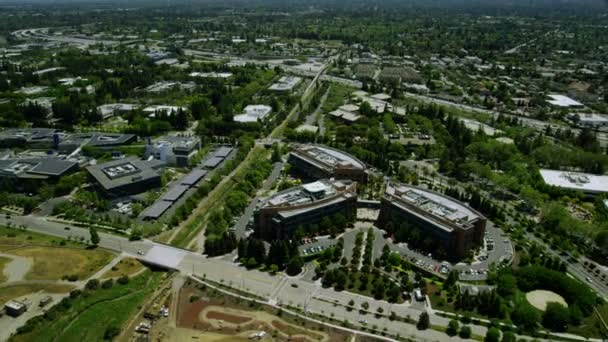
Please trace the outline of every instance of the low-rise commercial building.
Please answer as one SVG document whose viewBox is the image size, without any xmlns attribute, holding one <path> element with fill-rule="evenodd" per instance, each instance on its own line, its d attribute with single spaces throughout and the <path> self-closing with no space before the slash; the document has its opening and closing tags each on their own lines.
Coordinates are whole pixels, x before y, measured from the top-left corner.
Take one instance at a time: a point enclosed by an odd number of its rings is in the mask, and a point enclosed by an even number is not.
<svg viewBox="0 0 608 342">
<path fill-rule="evenodd" d="M 52 178 L 57 179 L 66 174 L 78 170 L 79 164 L 75 161 L 59 159 L 59 158 L 50 157 L 48 158 L 13 158 L 0 160 L 0 177 L 27 179 L 45 179 Z"/>
<path fill-rule="evenodd" d="M 595 113 L 574 113 L 570 115 L 569 114 L 568 118 L 572 123 L 580 127 L 597 128 L 608 127 L 608 115 L 604 115 Z"/>
<path fill-rule="evenodd" d="M 467 205 L 440 193 L 403 184 L 391 184 L 387 185 L 386 189 L 381 201 L 381 209 L 377 223 L 378 227 L 393 233 L 398 229 L 407 229 L 413 231 L 417 231 L 420 236 L 431 240 L 432 244 L 442 248 L 448 257 L 458 259 L 465 257 L 471 249 L 482 246 L 487 220 L 483 215 Z"/>
<path fill-rule="evenodd" d="M 587 173 L 564 171 L 557 170 L 541 169 L 540 172 L 541 176 L 546 184 L 564 189 L 579 191 L 589 195 L 595 195 L 608 192 L 608 176 L 604 175 L 596 175 Z"/>
<path fill-rule="evenodd" d="M 249 105 L 244 108 L 244 113 L 242 114 L 235 115 L 233 119 L 236 122 L 245 123 L 256 122 L 265 118 L 271 113 L 272 109 L 270 106 L 264 105 Z"/>
<path fill-rule="evenodd" d="M 294 167 L 295 171 L 299 172 L 309 177 L 319 179 L 329 178 L 344 179 L 350 179 L 359 182 L 367 183 L 368 175 L 365 164 L 353 156 L 342 151 L 329 147 L 321 145 L 295 145 L 289 155 L 289 163 Z"/>
<path fill-rule="evenodd" d="M 355 182 L 340 180 L 321 180 L 313 183 L 306 184 L 282 191 L 260 202 L 260 204 L 255 213 L 255 231 L 257 236 L 269 240 L 291 238 L 298 229 L 309 230 L 312 225 L 319 225 L 324 218 L 331 218 L 335 215 L 342 214 L 346 221 L 356 217 L 357 197 Z"/>
<path fill-rule="evenodd" d="M 113 103 L 111 104 L 105 104 L 97 107 L 97 112 L 101 115 L 103 119 L 107 119 L 111 117 L 116 115 L 120 115 L 128 113 L 138 108 L 138 105 L 134 104 L 120 103 Z"/>
<path fill-rule="evenodd" d="M 295 76 L 282 76 L 276 83 L 272 84 L 269 88 L 269 90 L 276 92 L 290 92 L 303 80 L 299 77 Z"/>
<path fill-rule="evenodd" d="M 164 162 L 166 165 L 174 165 L 180 167 L 187 167 L 191 158 L 200 150 L 201 146 L 200 138 L 192 136 L 193 137 L 179 136 L 164 136 L 154 141 L 148 140 L 146 146 L 146 158 L 153 157 Z"/>
<path fill-rule="evenodd" d="M 110 197 L 121 197 L 141 193 L 161 186 L 161 180 L 160 169 L 165 165 L 162 161 L 154 160 L 148 161 L 139 159 L 135 157 L 115 160 L 100 164 L 87 167 L 87 170 L 95 182 L 98 187 Z"/>
</svg>

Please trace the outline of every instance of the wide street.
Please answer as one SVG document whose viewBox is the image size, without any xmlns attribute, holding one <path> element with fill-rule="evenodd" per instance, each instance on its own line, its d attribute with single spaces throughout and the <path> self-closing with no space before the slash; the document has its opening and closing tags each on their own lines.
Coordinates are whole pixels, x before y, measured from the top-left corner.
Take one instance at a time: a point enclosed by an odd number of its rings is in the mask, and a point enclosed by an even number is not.
<svg viewBox="0 0 608 342">
<path fill-rule="evenodd" d="M 393 310 L 399 317 L 410 317 L 416 321 L 422 310 L 405 304 L 391 304 L 344 291 L 340 292 L 322 288 L 320 283 L 311 283 L 297 277 L 288 277 L 284 275 L 273 275 L 255 270 L 248 270 L 222 258 L 207 258 L 203 255 L 146 240 L 130 242 L 127 238 L 100 232 L 100 247 L 123 253 L 150 263 L 178 270 L 183 274 L 192 275 L 226 285 L 261 297 L 271 302 L 300 308 L 310 313 L 333 317 L 341 321 L 346 321 L 355 326 L 375 326 L 382 330 L 386 327 L 387 331 L 404 336 L 410 336 L 420 341 L 443 341 L 452 340 L 446 334 L 432 330 L 418 331 L 413 325 L 389 320 L 383 316 L 374 316 L 378 307 L 382 307 L 386 316 Z M 88 240 L 90 236 L 88 229 L 48 221 L 43 217 L 29 216 L 14 216 L 8 219 L 4 216 L 0 216 L 0 224 L 19 227 L 24 226 L 29 230 L 63 238 L 84 238 Z M 360 304 L 366 301 L 370 304 L 369 313 L 361 316 L 358 310 L 348 310 L 345 306 L 351 299 Z M 447 326 L 448 320 L 431 313 L 431 324 Z M 472 326 L 473 332 L 481 336 L 485 335 L 486 328 L 481 326 Z"/>
</svg>

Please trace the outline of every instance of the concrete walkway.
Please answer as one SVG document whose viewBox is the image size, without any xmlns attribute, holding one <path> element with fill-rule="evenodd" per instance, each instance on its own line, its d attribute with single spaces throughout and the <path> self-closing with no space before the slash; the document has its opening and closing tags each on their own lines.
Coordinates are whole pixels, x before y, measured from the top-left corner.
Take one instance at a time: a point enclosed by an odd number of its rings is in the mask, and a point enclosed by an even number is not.
<svg viewBox="0 0 608 342">
<path fill-rule="evenodd" d="M 10 283 L 19 281 L 23 280 L 25 276 L 32 266 L 34 261 L 29 258 L 8 254 L 0 253 L 0 257 L 5 257 L 13 260 L 7 264 L 3 271 L 4 274 L 7 278 L 6 283 Z"/>
</svg>

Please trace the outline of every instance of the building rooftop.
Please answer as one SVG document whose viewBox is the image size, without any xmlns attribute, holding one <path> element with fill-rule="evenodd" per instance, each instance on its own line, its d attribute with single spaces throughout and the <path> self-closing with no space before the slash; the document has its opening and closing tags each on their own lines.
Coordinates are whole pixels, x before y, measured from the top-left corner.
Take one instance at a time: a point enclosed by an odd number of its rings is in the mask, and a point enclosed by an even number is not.
<svg viewBox="0 0 608 342">
<path fill-rule="evenodd" d="M 304 145 L 300 146 L 296 146 L 292 153 L 305 157 L 311 161 L 319 163 L 323 166 L 334 168 L 346 168 L 359 169 L 363 170 L 366 169 L 365 164 L 356 158 L 342 151 L 321 145 Z"/>
<path fill-rule="evenodd" d="M 155 203 L 148 207 L 142 212 L 141 217 L 145 219 L 147 218 L 150 219 L 157 219 L 167 210 L 173 205 L 173 202 L 166 201 L 162 200 L 160 200 L 155 202 Z"/>
<path fill-rule="evenodd" d="M 225 146 L 221 146 L 215 150 L 213 154 L 215 157 L 219 157 L 224 158 L 228 156 L 233 150 L 233 148 L 231 147 Z"/>
<path fill-rule="evenodd" d="M 593 113 L 576 113 L 573 115 L 577 116 L 580 123 L 590 123 L 594 124 L 601 123 L 605 124 L 608 123 L 608 115 Z"/>
<path fill-rule="evenodd" d="M 106 191 L 131 183 L 157 177 L 159 176 L 158 169 L 165 164 L 156 160 L 147 161 L 139 159 L 135 157 L 129 157 L 129 158 L 114 160 L 104 163 L 87 167 L 88 171 Z"/>
<path fill-rule="evenodd" d="M 108 133 L 67 133 L 57 129 L 45 128 L 15 128 L 3 130 L 0 134 L 0 145 L 3 141 L 5 144 L 9 142 L 27 144 L 38 144 L 43 143 L 50 144 L 54 142 L 56 136 L 59 146 L 71 144 L 74 145 L 80 145 L 84 144 L 92 146 L 113 146 L 127 144 L 135 140 L 136 136 L 132 134 Z"/>
<path fill-rule="evenodd" d="M 264 105 L 249 105 L 244 108 L 244 114 L 239 114 L 234 116 L 234 121 L 243 123 L 254 122 L 264 119 L 272 110 L 271 106 Z"/>
<path fill-rule="evenodd" d="M 219 157 L 213 156 L 205 161 L 203 164 L 204 167 L 212 169 L 216 168 L 224 159 L 223 157 Z"/>
<path fill-rule="evenodd" d="M 160 148 L 166 146 L 168 146 L 175 150 L 182 150 L 189 151 L 196 147 L 200 143 L 200 138 L 193 136 L 170 136 L 166 135 L 168 136 L 163 136 L 157 139 L 152 143 L 155 147 Z"/>
<path fill-rule="evenodd" d="M 564 171 L 555 170 L 541 169 L 540 173 L 543 179 L 546 184 L 562 188 L 574 190 L 579 190 L 588 193 L 599 193 L 608 192 L 608 176 L 602 175 L 597 175 L 585 173 Z"/>
<path fill-rule="evenodd" d="M 547 96 L 551 99 L 546 101 L 555 106 L 568 108 L 566 107 L 581 107 L 584 105 L 583 104 L 563 95 L 558 95 L 552 94 Z"/>
<path fill-rule="evenodd" d="M 229 78 L 233 76 L 233 74 L 229 72 L 193 72 L 188 76 L 192 77 L 211 78 Z"/>
<path fill-rule="evenodd" d="M 189 185 L 177 184 L 172 186 L 171 186 L 167 192 L 163 195 L 161 199 L 165 201 L 174 202 L 178 200 L 189 188 Z"/>
<path fill-rule="evenodd" d="M 302 78 L 295 76 L 282 76 L 276 83 L 272 84 L 269 88 L 269 90 L 278 91 L 288 91 L 293 90 L 294 87 L 301 82 Z"/>
<path fill-rule="evenodd" d="M 23 178 L 34 178 L 57 177 L 61 176 L 72 169 L 75 169 L 78 165 L 78 163 L 74 161 L 65 160 L 58 158 L 49 157 L 47 158 L 13 158 L 0 160 L 0 174 L 3 174 L 7 176 Z"/>
<path fill-rule="evenodd" d="M 448 231 L 452 231 L 452 228 L 441 223 L 445 221 L 465 229 L 471 227 L 470 223 L 478 219 L 483 217 L 480 213 L 460 202 L 444 195 L 431 191 L 403 184 L 388 184 L 385 193 L 391 199 L 393 203 L 405 208 L 414 207 L 427 214 L 423 218 L 427 220 L 430 218 L 440 225 L 437 225 Z"/>
<path fill-rule="evenodd" d="M 334 195 L 338 193 L 347 184 L 342 181 L 326 180 L 321 180 L 313 183 L 305 184 L 298 186 L 279 192 L 268 198 L 262 203 L 261 207 L 293 207 L 315 202 Z"/>
<path fill-rule="evenodd" d="M 185 185 L 192 186 L 198 183 L 201 179 L 207 175 L 208 171 L 200 169 L 196 169 L 192 171 L 181 180 L 181 184 Z"/>
</svg>

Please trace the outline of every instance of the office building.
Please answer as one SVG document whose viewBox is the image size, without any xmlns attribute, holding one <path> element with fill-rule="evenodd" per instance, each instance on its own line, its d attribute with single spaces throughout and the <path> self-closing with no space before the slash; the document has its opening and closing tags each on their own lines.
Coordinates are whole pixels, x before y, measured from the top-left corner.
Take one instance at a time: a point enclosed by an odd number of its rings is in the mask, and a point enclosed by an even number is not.
<svg viewBox="0 0 608 342">
<path fill-rule="evenodd" d="M 303 174 L 308 177 L 319 179 L 329 178 L 344 179 L 350 179 L 359 182 L 367 182 L 368 175 L 365 164 L 356 158 L 342 151 L 322 145 L 295 145 L 290 153 L 288 161 L 293 166 L 295 171 Z"/>
<path fill-rule="evenodd" d="M 235 115 L 233 119 L 236 122 L 245 123 L 256 122 L 265 118 L 271 113 L 272 109 L 270 106 L 264 105 L 249 105 L 244 108 L 244 113 L 242 114 Z"/>
<path fill-rule="evenodd" d="M 98 187 L 110 197 L 121 197 L 141 193 L 161 186 L 161 180 L 160 169 L 165 165 L 162 161 L 154 160 L 148 161 L 139 159 L 134 157 L 129 158 L 114 160 L 101 164 L 89 166 L 87 170 L 95 182 Z"/>
<path fill-rule="evenodd" d="M 440 193 L 403 184 L 392 184 L 388 184 L 381 201 L 381 208 L 377 223 L 378 227 L 392 233 L 399 227 L 406 225 L 408 229 L 417 230 L 424 239 L 430 238 L 433 245 L 443 249 L 449 258 L 458 259 L 465 257 L 470 250 L 482 245 L 487 219 L 481 214 L 467 205 Z"/>
<path fill-rule="evenodd" d="M 268 198 L 261 201 L 255 213 L 255 234 L 266 240 L 283 239 L 291 238 L 297 229 L 309 230 L 312 225 L 319 225 L 324 218 L 331 218 L 335 215 L 342 214 L 347 220 L 355 217 L 357 204 L 356 183 L 351 181 L 322 180 L 302 185 L 279 192 Z"/>
<path fill-rule="evenodd" d="M 151 157 L 162 161 L 166 164 L 181 167 L 187 167 L 191 158 L 200 150 L 201 146 L 200 138 L 192 136 L 193 137 L 179 136 L 164 136 L 154 141 L 148 140 L 145 153 L 147 159 Z"/>
</svg>

